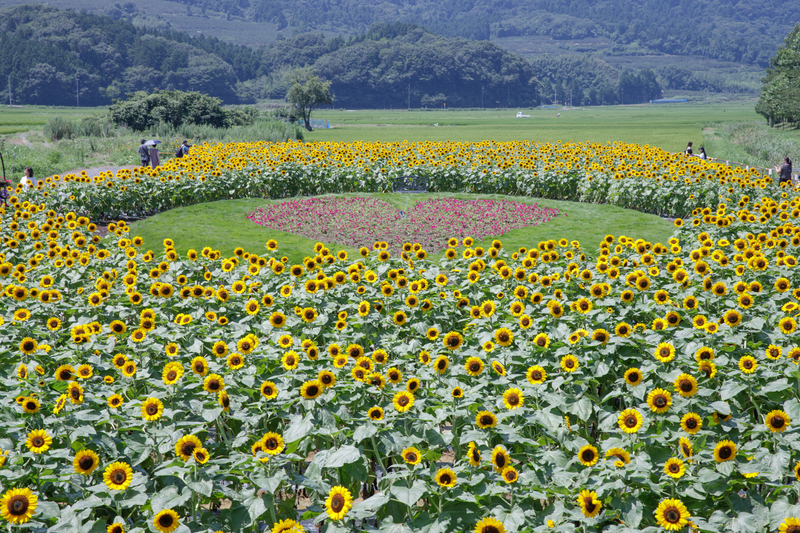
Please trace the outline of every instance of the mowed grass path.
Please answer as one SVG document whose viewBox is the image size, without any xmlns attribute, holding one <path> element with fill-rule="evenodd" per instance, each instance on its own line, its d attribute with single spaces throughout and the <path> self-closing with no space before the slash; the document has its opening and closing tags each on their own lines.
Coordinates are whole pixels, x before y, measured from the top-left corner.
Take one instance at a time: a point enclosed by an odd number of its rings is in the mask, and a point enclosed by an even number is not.
<svg viewBox="0 0 800 533">
<path fill-rule="evenodd" d="M 250 252 L 261 254 L 265 252 L 265 244 L 271 237 L 279 242 L 279 253 L 288 257 L 293 264 L 299 262 L 306 256 L 313 256 L 313 247 L 316 241 L 263 227 L 245 218 L 247 214 L 261 207 L 291 199 L 272 200 L 266 199 L 242 199 L 212 202 L 171 210 L 131 224 L 131 236 L 138 235 L 145 239 L 144 249 L 159 250 L 165 238 L 172 238 L 179 253 L 184 254 L 190 247 L 199 251 L 206 246 L 220 250 L 224 256 L 231 256 L 235 247 L 241 247 Z M 381 198 L 402 210 L 426 199 L 449 197 L 468 199 L 488 198 L 513 200 L 558 209 L 564 214 L 545 224 L 513 230 L 502 236 L 493 236 L 477 244 L 488 248 L 493 238 L 499 237 L 506 248 L 533 247 L 541 240 L 558 239 L 578 240 L 588 255 L 596 255 L 600 241 L 609 234 L 665 243 L 671 235 L 673 228 L 670 222 L 659 217 L 612 206 L 494 195 L 444 194 L 354 194 L 341 196 L 360 196 Z M 351 256 L 358 253 L 356 249 L 340 246 L 333 242 L 324 242 L 330 250 L 346 249 Z M 432 260 L 441 257 L 441 253 L 431 255 Z"/>
<path fill-rule="evenodd" d="M 654 146 L 672 152 L 682 151 L 690 140 L 698 147 L 703 143 L 702 129 L 705 124 L 714 123 L 760 120 L 754 109 L 755 102 L 748 100 L 707 105 L 698 103 L 682 104 L 653 104 L 622 106 L 605 106 L 568 109 L 456 109 L 423 111 L 419 110 L 318 110 L 313 115 L 313 119 L 323 119 L 330 122 L 332 129 L 320 129 L 304 133 L 306 141 L 324 141 L 347 142 L 359 140 L 391 142 L 414 141 L 459 141 L 478 142 L 487 140 L 506 141 L 514 140 L 596 142 L 603 143 L 616 141 Z M 515 118 L 517 110 L 529 114 L 530 118 Z"/>
</svg>

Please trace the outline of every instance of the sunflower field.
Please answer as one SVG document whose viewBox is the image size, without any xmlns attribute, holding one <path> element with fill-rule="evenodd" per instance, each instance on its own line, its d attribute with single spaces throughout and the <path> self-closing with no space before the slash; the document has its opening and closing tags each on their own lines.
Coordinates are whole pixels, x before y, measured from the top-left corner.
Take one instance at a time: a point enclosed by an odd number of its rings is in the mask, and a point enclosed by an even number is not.
<svg viewBox="0 0 800 533">
<path fill-rule="evenodd" d="M 2 214 L 1 303 L 0 517 L 9 529 L 59 533 L 226 532 L 523 533 L 549 531 L 605 531 L 800 532 L 800 276 L 798 272 L 800 193 L 769 185 L 766 178 L 717 169 L 712 176 L 686 178 L 685 163 L 662 161 L 658 178 L 643 166 L 653 150 L 631 146 L 617 161 L 643 161 L 615 180 L 653 191 L 652 206 L 687 208 L 690 195 L 669 198 L 682 188 L 709 202 L 675 221 L 674 236 L 664 244 L 611 235 L 589 249 L 561 238 L 509 251 L 498 238 L 485 250 L 468 235 L 452 235 L 443 259 L 433 261 L 419 243 L 408 242 L 396 253 L 380 240 L 353 257 L 318 244 L 301 264 L 289 264 L 273 239 L 260 250 L 238 250 L 229 258 L 210 248 L 178 255 L 172 241 L 145 243 L 123 222 L 110 224 L 103 240 L 89 217 L 95 204 L 107 212 L 132 208 L 112 203 L 129 197 L 101 195 L 121 181 L 157 191 L 162 205 L 190 201 L 188 190 L 228 183 L 246 170 L 225 167 L 196 174 L 119 176 L 84 184 L 79 179 L 22 196 L 12 196 Z M 262 183 L 282 183 L 280 166 L 261 163 Z M 553 165 L 588 166 L 565 157 Z M 219 146 L 205 148 L 231 154 L 240 148 Z M 578 189 L 595 187 L 586 175 Z M 575 145 L 588 153 L 603 147 Z M 76 210 L 56 210 L 74 201 Z M 290 143 L 291 150 L 315 150 Z"/>
<path fill-rule="evenodd" d="M 524 196 L 614 205 L 660 215 L 687 217 L 694 209 L 716 204 L 734 191 L 731 187 L 759 190 L 773 181 L 752 169 L 735 168 L 667 152 L 646 145 L 577 143 L 503 142 L 486 141 L 479 143 L 449 142 L 384 143 L 376 142 L 331 143 L 269 142 L 234 143 L 194 146 L 190 157 L 171 160 L 156 169 L 144 168 L 104 173 L 92 179 L 85 175 L 56 176 L 43 181 L 37 191 L 16 190 L 22 200 L 40 201 L 43 193 L 50 208 L 62 213 L 73 211 L 97 221 L 153 215 L 173 208 L 222 199 L 251 198 L 278 198 L 353 192 L 392 192 L 395 177 L 411 174 L 428 178 L 430 192 L 454 192 Z"/>
</svg>

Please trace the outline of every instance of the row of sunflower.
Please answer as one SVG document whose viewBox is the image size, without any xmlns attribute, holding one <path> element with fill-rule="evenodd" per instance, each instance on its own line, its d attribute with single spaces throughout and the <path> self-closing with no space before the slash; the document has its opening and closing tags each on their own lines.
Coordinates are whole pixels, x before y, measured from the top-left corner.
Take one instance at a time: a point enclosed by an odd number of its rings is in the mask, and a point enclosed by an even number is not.
<svg viewBox="0 0 800 533">
<path fill-rule="evenodd" d="M 288 264 L 275 240 L 259 251 L 237 249 L 231 258 L 209 248 L 179 256 L 172 241 L 145 243 L 122 222 L 108 226 L 111 235 L 102 241 L 87 217 L 12 198 L 3 214 L 0 274 L 4 342 L 0 444 L 0 516 L 10 524 L 55 532 L 292 531 L 322 528 L 328 533 L 357 530 L 498 533 L 530 531 L 796 531 L 800 526 L 800 422 L 798 322 L 800 295 L 797 255 L 800 244 L 800 196 L 772 188 L 694 211 L 666 244 L 608 235 L 590 258 L 577 242 L 551 240 L 508 251 L 498 239 L 486 250 L 467 237 L 452 238 L 442 261 L 431 261 L 420 246 L 408 242 L 396 258 L 380 242 L 355 257 L 317 245 L 302 264 Z"/>
<path fill-rule="evenodd" d="M 661 215 L 686 216 L 695 208 L 713 205 L 739 188 L 745 195 L 773 183 L 769 176 L 761 176 L 755 169 L 735 168 L 650 147 L 619 143 L 484 142 L 477 143 L 443 142 L 394 143 L 368 142 L 336 143 L 262 142 L 203 145 L 193 148 L 191 157 L 174 159 L 155 169 L 142 168 L 102 173 L 93 179 L 84 174 L 47 178 L 34 191 L 16 190 L 23 200 L 39 202 L 43 193 L 50 208 L 62 213 L 75 211 L 95 219 L 112 220 L 127 216 L 148 216 L 174 208 L 227 198 L 277 198 L 337 193 L 392 191 L 395 177 L 412 174 L 428 178 L 430 192 L 465 192 L 491 194 L 522 195 L 563 200 L 605 203 Z"/>
</svg>

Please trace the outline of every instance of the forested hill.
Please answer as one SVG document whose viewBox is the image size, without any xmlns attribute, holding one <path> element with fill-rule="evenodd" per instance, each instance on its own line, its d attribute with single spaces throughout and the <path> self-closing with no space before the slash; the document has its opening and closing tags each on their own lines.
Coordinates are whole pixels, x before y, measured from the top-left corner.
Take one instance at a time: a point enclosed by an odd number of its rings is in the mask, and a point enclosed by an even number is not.
<svg viewBox="0 0 800 533">
<path fill-rule="evenodd" d="M 800 0 L 420 0 L 170 0 L 192 7 L 220 12 L 250 20 L 267 21 L 302 32 L 327 30 L 351 35 L 362 33 L 373 23 L 395 21 L 414 22 L 444 36 L 484 40 L 515 36 L 545 36 L 559 41 L 601 37 L 623 48 L 633 45 L 641 53 L 655 53 L 705 57 L 765 67 L 784 37 L 800 18 Z"/>
</svg>

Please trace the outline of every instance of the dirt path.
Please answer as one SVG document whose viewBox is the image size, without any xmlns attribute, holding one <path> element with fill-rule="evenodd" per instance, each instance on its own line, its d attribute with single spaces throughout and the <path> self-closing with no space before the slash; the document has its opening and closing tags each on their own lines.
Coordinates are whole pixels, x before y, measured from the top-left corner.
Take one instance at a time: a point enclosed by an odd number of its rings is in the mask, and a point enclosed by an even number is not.
<svg viewBox="0 0 800 533">
<path fill-rule="evenodd" d="M 86 169 L 75 169 L 63 172 L 57 175 L 61 176 L 65 176 L 69 174 L 79 175 L 81 172 L 85 171 L 88 177 L 93 178 L 97 176 L 101 173 L 111 171 L 116 173 L 118 171 L 122 169 L 130 169 L 137 168 L 139 165 L 128 165 L 124 166 L 108 166 L 98 167 Z"/>
</svg>

